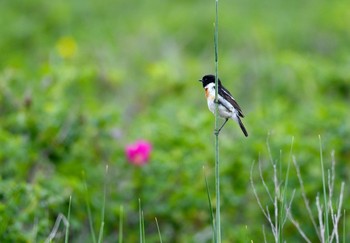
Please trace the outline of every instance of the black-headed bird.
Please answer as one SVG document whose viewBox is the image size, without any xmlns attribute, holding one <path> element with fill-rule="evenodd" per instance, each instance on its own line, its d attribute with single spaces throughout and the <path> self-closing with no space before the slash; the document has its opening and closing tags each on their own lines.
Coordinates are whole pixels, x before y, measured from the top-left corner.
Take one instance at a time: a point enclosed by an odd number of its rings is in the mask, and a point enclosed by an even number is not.
<svg viewBox="0 0 350 243">
<path fill-rule="evenodd" d="M 238 123 L 242 131 L 247 138 L 248 134 L 241 120 L 244 116 L 240 107 L 229 91 L 224 87 L 218 78 L 218 114 L 220 117 L 226 119 L 222 126 L 218 129 L 217 133 L 219 133 L 229 119 L 231 118 Z M 202 84 L 205 90 L 205 94 L 207 101 L 208 107 L 211 112 L 215 114 L 215 109 L 216 105 L 215 100 L 215 75 L 206 75 L 199 81 L 203 83 Z"/>
</svg>

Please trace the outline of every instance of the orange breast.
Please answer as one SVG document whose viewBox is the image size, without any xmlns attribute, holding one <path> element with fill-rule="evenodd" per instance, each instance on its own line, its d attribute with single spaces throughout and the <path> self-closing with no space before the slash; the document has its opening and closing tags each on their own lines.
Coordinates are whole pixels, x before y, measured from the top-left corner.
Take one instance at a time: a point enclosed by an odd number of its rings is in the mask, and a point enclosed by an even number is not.
<svg viewBox="0 0 350 243">
<path fill-rule="evenodd" d="M 209 95 L 209 93 L 208 88 L 205 88 L 205 95 L 207 99 Z"/>
</svg>

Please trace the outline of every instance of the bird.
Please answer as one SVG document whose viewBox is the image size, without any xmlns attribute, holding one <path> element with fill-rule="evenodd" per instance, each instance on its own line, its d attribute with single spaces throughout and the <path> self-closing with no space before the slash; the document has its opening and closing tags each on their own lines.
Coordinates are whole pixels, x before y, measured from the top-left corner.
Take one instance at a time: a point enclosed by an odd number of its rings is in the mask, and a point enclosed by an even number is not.
<svg viewBox="0 0 350 243">
<path fill-rule="evenodd" d="M 218 106 L 218 114 L 220 117 L 225 119 L 225 121 L 221 127 L 216 131 L 216 134 L 219 134 L 221 130 L 230 118 L 237 122 L 245 136 L 248 137 L 248 133 L 246 129 L 241 120 L 244 116 L 242 111 L 240 107 L 229 91 L 223 86 L 220 79 L 218 77 L 218 100 L 217 98 Z M 205 91 L 205 95 L 207 100 L 207 104 L 210 111 L 215 114 L 216 101 L 215 100 L 215 75 L 209 74 L 204 76 L 199 80 L 202 84 Z"/>
</svg>

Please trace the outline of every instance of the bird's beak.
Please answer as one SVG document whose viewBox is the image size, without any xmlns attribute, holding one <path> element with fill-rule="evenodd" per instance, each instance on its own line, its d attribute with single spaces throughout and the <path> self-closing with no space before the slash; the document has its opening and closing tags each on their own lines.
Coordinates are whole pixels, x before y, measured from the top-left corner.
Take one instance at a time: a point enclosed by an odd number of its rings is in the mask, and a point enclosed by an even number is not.
<svg viewBox="0 0 350 243">
<path fill-rule="evenodd" d="M 200 82 L 202 82 L 202 79 L 199 79 L 201 80 L 197 80 Z"/>
</svg>

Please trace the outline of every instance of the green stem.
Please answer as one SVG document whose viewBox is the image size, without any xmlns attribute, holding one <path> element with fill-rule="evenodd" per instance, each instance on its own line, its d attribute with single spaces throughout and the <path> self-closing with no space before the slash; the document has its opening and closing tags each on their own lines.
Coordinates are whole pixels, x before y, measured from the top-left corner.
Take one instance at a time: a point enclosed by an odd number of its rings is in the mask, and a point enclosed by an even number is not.
<svg viewBox="0 0 350 243">
<path fill-rule="evenodd" d="M 211 204 L 211 199 L 210 194 L 209 187 L 207 179 L 205 172 L 204 173 L 206 186 L 207 192 L 208 201 L 210 214 L 211 224 L 212 225 L 213 239 L 214 243 L 216 240 L 216 233 L 214 217 L 212 203 Z"/>
<path fill-rule="evenodd" d="M 123 210 L 123 206 L 120 206 L 120 211 L 119 226 L 119 239 L 118 243 L 122 243 L 123 241 L 123 214 L 124 214 Z"/>
<path fill-rule="evenodd" d="M 84 185 L 85 190 L 85 194 L 86 204 L 88 216 L 89 224 L 91 233 L 92 241 L 94 243 L 96 243 L 96 237 L 93 225 L 93 222 L 91 210 L 89 202 L 89 198 L 87 185 L 84 171 L 83 173 Z"/>
<path fill-rule="evenodd" d="M 219 154 L 218 123 L 218 0 L 215 0 L 215 32 L 214 36 L 215 58 L 215 99 L 216 103 L 215 112 L 215 162 L 216 194 L 216 223 L 215 221 L 216 237 L 215 242 L 220 243 L 221 241 L 221 225 L 220 220 L 221 222 L 220 215 L 220 179 Z"/>
<path fill-rule="evenodd" d="M 139 197 L 139 229 L 140 239 L 140 243 L 145 243 L 145 230 L 144 219 L 144 215 L 142 209 L 141 203 L 141 199 Z"/>
<path fill-rule="evenodd" d="M 107 179 L 108 173 L 108 165 L 106 165 L 105 176 L 104 188 L 104 192 L 102 204 L 101 218 L 101 222 L 99 234 L 98 243 L 102 243 L 103 239 L 103 232 L 105 221 L 104 223 L 105 213 L 106 196 L 107 190 L 107 183 L 108 177 Z"/>
<path fill-rule="evenodd" d="M 160 229 L 157 218 L 155 218 L 157 229 L 159 237 L 159 239 L 160 243 L 162 243 L 162 239 Z"/>
<path fill-rule="evenodd" d="M 321 163 L 322 178 L 323 184 L 324 202 L 324 212 L 325 216 L 324 220 L 325 230 L 325 235 L 324 235 L 326 242 L 329 242 L 329 232 L 328 215 L 328 204 L 326 188 L 325 175 L 324 170 L 323 155 L 322 146 L 321 137 L 319 134 L 320 157 Z"/>
<path fill-rule="evenodd" d="M 68 243 L 69 237 L 70 220 L 71 209 L 72 197 L 73 196 L 70 196 L 69 199 L 68 213 L 67 218 L 68 224 L 66 228 L 65 239 L 65 241 L 63 242 Z"/>
</svg>

